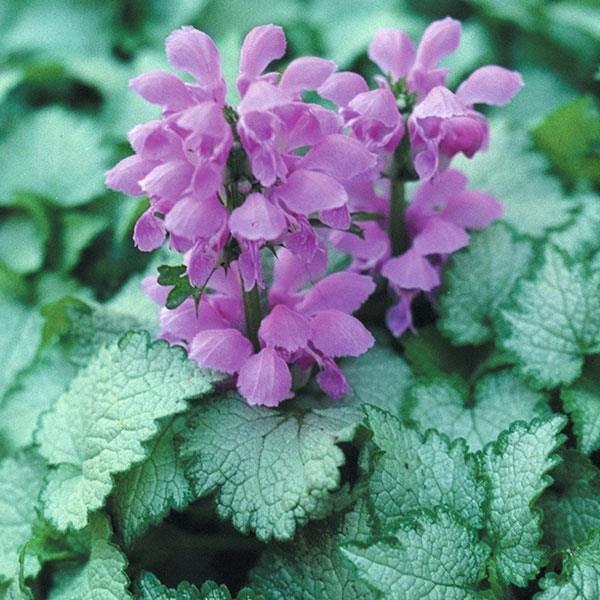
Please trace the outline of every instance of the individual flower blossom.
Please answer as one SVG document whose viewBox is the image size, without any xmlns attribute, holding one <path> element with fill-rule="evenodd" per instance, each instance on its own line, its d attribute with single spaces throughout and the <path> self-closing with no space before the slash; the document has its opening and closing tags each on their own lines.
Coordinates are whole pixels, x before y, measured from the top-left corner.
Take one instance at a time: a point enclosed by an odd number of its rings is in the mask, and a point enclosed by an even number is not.
<svg viewBox="0 0 600 600">
<path fill-rule="evenodd" d="M 372 292 L 374 285 L 370 277 L 350 272 L 340 272 L 323 277 L 326 266 L 325 252 L 321 247 L 309 264 L 285 249 L 280 249 L 276 257 L 273 285 L 269 294 L 269 309 L 258 330 L 259 347 L 255 349 L 245 333 L 244 309 L 237 262 L 233 262 L 227 271 L 221 269 L 211 278 L 210 290 L 201 297 L 196 307 L 191 297 L 174 310 L 162 309 L 160 315 L 161 337 L 172 343 L 184 346 L 199 365 L 236 376 L 238 392 L 251 404 L 274 406 L 293 396 L 291 368 L 304 372 L 317 368 L 316 382 L 330 397 L 339 398 L 348 392 L 348 385 L 335 359 L 345 356 L 359 356 L 369 349 L 374 341 L 370 333 L 351 313 L 358 309 Z M 145 280 L 144 285 L 151 298 L 160 305 L 164 304 L 168 290 L 151 278 Z M 309 282 L 316 282 L 307 288 Z"/>
<path fill-rule="evenodd" d="M 490 195 L 478 190 L 467 190 L 467 177 L 457 170 L 449 169 L 431 180 L 420 183 L 406 212 L 407 229 L 411 240 L 411 247 L 400 256 L 392 257 L 382 265 L 381 274 L 386 278 L 399 299 L 395 306 L 390 309 L 387 316 L 388 327 L 396 335 L 400 335 L 408 328 L 412 329 L 411 302 L 419 291 L 430 293 L 440 285 L 440 270 L 448 255 L 467 245 L 469 240 L 466 229 L 483 229 L 493 221 L 501 218 L 503 211 L 501 203 Z"/>
<path fill-rule="evenodd" d="M 482 103 L 500 106 L 508 103 L 523 85 L 521 75 L 498 66 L 490 65 L 477 69 L 459 87 L 455 95 L 446 86 L 447 68 L 437 67 L 440 60 L 455 51 L 460 42 L 461 26 L 459 22 L 448 17 L 431 24 L 425 31 L 416 50 L 406 33 L 398 29 L 381 29 L 375 36 L 369 47 L 369 56 L 388 76 L 389 80 L 380 82 L 383 87 L 389 87 L 414 96 L 414 109 L 409 108 L 408 128 L 415 169 L 421 179 L 428 179 L 448 166 L 450 159 L 460 151 L 470 158 L 478 151 L 487 147 L 488 129 L 486 118 L 474 109 L 472 105 Z"/>
<path fill-rule="evenodd" d="M 264 284 L 259 251 L 266 244 L 287 246 L 309 260 L 316 249 L 318 235 L 314 230 L 314 218 L 327 227 L 346 229 L 351 225 L 346 186 L 353 177 L 369 177 L 376 172 L 376 159 L 362 143 L 341 134 L 342 124 L 336 112 L 302 100 L 302 92 L 320 87 L 336 69 L 333 62 L 314 57 L 303 57 L 291 62 L 282 74 L 265 71 L 270 63 L 284 55 L 286 43 L 282 29 L 271 24 L 253 29 L 243 42 L 237 83 L 242 99 L 236 111 L 225 104 L 226 87 L 222 78 L 218 50 L 209 36 L 189 26 L 173 32 L 165 42 L 169 64 L 190 74 L 195 79 L 191 84 L 168 72 L 149 72 L 132 80 L 130 87 L 147 101 L 162 106 L 162 119 L 138 126 L 128 136 L 136 155 L 119 162 L 107 175 L 107 185 L 131 195 L 148 195 L 151 207 L 139 218 L 134 230 L 134 241 L 141 250 L 150 251 L 162 245 L 168 233 L 170 246 L 184 255 L 191 284 L 202 289 L 218 265 L 240 252 L 239 267 L 246 291 Z M 237 247 L 230 251 L 234 239 Z"/>
</svg>

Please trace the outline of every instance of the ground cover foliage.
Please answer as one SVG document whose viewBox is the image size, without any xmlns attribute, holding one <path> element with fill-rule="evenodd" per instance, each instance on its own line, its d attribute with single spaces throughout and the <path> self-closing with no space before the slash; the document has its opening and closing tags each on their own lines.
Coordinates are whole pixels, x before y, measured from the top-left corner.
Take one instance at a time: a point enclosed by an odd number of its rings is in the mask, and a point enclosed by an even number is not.
<svg viewBox="0 0 600 600">
<path fill-rule="evenodd" d="M 600 126 L 598 110 L 600 10 L 594 0 L 329 2 L 324 0 L 240 1 L 26 0 L 0 5 L 0 399 L 0 599 L 226 599 L 517 598 L 597 599 L 600 595 Z M 277 23 L 287 31 L 288 49 L 278 68 L 304 53 L 329 58 L 370 78 L 376 71 L 365 52 L 377 28 L 402 27 L 416 40 L 431 21 L 448 15 L 463 20 L 463 46 L 445 64 L 452 69 L 453 86 L 480 65 L 493 63 L 521 71 L 525 85 L 510 106 L 485 112 L 491 124 L 490 149 L 474 158 L 453 161 L 474 186 L 502 200 L 505 216 L 488 228 L 470 233 L 470 244 L 452 255 L 442 270 L 442 286 L 435 296 L 416 298 L 412 309 L 416 330 L 395 338 L 384 328 L 384 295 L 376 293 L 357 314 L 377 341 L 365 355 L 339 362 L 352 391 L 341 400 L 331 400 L 313 382 L 276 408 L 247 405 L 214 371 L 198 368 L 180 348 L 157 339 L 156 306 L 143 294 L 140 281 L 163 264 L 178 265 L 167 251 L 144 255 L 132 245 L 132 228 L 148 202 L 105 189 L 104 172 L 129 153 L 126 131 L 160 113 L 127 90 L 127 80 L 145 71 L 166 68 L 163 41 L 173 29 L 189 23 L 213 36 L 221 51 L 225 78 L 234 81 L 242 37 L 256 24 Z M 337 254 L 328 263 L 332 273 L 349 261 Z"/>
</svg>

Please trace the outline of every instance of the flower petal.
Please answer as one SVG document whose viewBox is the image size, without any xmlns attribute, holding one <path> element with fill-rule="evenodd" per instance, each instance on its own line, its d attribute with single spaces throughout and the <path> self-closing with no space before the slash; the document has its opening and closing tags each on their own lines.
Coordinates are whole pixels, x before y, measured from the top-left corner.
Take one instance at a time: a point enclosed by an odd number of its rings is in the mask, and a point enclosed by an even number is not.
<svg viewBox="0 0 600 600">
<path fill-rule="evenodd" d="M 132 155 L 122 160 L 106 173 L 105 178 L 105 183 L 107 187 L 134 196 L 143 195 L 144 191 L 140 185 L 140 181 L 144 179 L 154 168 L 158 166 L 157 162 L 144 159 L 136 155 Z"/>
<path fill-rule="evenodd" d="M 456 94 L 460 101 L 468 105 L 472 105 L 476 103 L 484 103 L 490 105 L 501 106 L 508 103 L 524 84 L 522 77 L 518 72 L 509 70 L 495 65 L 489 65 L 480 68 L 473 72 L 459 87 Z"/>
<path fill-rule="evenodd" d="M 318 373 L 315 379 L 320 388 L 329 396 L 334 399 L 339 399 L 348 393 L 349 389 L 349 386 L 343 373 L 333 360 L 325 360 L 323 369 Z"/>
<path fill-rule="evenodd" d="M 284 55 L 286 47 L 286 39 L 282 28 L 274 25 L 263 25 L 252 29 L 246 36 L 241 47 L 239 75 L 237 84 L 240 94 L 244 95 L 250 82 L 261 74 L 272 61 L 280 58 Z"/>
<path fill-rule="evenodd" d="M 239 372 L 237 386 L 239 392 L 247 401 L 251 405 L 277 406 L 282 401 L 292 396 L 291 387 L 291 375 L 288 367 L 284 360 L 271 348 L 265 348 L 258 353 L 248 359 Z"/>
<path fill-rule="evenodd" d="M 284 305 L 279 304 L 275 306 L 267 316 L 262 321 L 259 330 L 259 339 L 268 347 L 279 347 L 291 353 L 307 347 L 309 335 L 309 323 L 302 315 Z"/>
<path fill-rule="evenodd" d="M 229 227 L 231 232 L 235 237 L 253 241 L 263 240 L 268 241 L 275 240 L 283 234 L 287 226 L 286 218 L 282 210 L 270 202 L 261 193 L 251 193 L 245 200 L 243 204 L 232 212 L 229 218 Z"/>
<path fill-rule="evenodd" d="M 203 367 L 217 370 L 226 373 L 233 374 L 239 371 L 253 353 L 253 347 L 249 340 L 236 329 L 210 329 L 199 332 L 193 339 L 190 345 L 189 357 Z"/>
<path fill-rule="evenodd" d="M 356 311 L 375 290 L 375 285 L 370 276 L 360 274 L 347 271 L 342 271 L 330 275 L 315 284 L 306 294 L 303 300 L 298 306 L 298 310 L 304 314 L 311 315 L 323 310 L 333 309 L 349 313 Z"/>
<path fill-rule="evenodd" d="M 152 208 L 142 214 L 138 219 L 134 227 L 133 239 L 135 244 L 138 249 L 144 252 L 150 252 L 160 247 L 165 239 L 165 229 L 163 221 L 154 216 Z"/>
<path fill-rule="evenodd" d="M 413 249 L 419 254 L 423 256 L 434 254 L 449 254 L 459 249 L 468 245 L 469 237 L 462 227 L 459 226 L 438 217 L 431 217 L 426 223 L 424 229 L 413 239 Z"/>
<path fill-rule="evenodd" d="M 327 357 L 359 356 L 365 353 L 374 343 L 374 339 L 371 334 L 359 320 L 352 316 L 338 310 L 323 310 L 313 316 L 310 323 L 311 341 L 315 348 L 321 352 Z"/>
<path fill-rule="evenodd" d="M 171 233 L 188 240 L 193 241 L 210 237 L 222 227 L 227 217 L 227 211 L 215 196 L 203 199 L 187 196 L 177 202 L 165 217 L 165 227 Z"/>
<path fill-rule="evenodd" d="M 482 229 L 488 225 L 493 221 L 501 218 L 504 212 L 502 203 L 491 195 L 478 190 L 465 190 L 451 197 L 448 201 L 445 209 L 442 214 L 444 218 L 462 227 L 477 229 Z"/>
<path fill-rule="evenodd" d="M 173 73 L 161 71 L 151 71 L 138 76 L 130 80 L 128 87 L 148 102 L 159 105 L 170 111 L 178 111 L 190 106 L 193 104 L 194 100 L 190 92 L 183 81 Z"/>
<path fill-rule="evenodd" d="M 415 66 L 422 69 L 431 69 L 435 67 L 442 58 L 450 54 L 456 50 L 460 42 L 461 30 L 461 26 L 460 22 L 447 16 L 446 18 L 431 23 L 424 32 L 416 52 Z"/>
<path fill-rule="evenodd" d="M 317 91 L 322 98 L 329 100 L 339 106 L 345 106 L 359 93 L 367 92 L 369 88 L 364 78 L 356 73 L 349 71 L 333 73 L 323 84 Z"/>
<path fill-rule="evenodd" d="M 170 34 L 166 41 L 166 49 L 168 60 L 173 67 L 183 70 L 193 75 L 201 84 L 213 84 L 219 82 L 221 78 L 220 57 L 216 46 L 212 39 L 205 33 L 190 26 L 185 26 Z"/>
<path fill-rule="evenodd" d="M 291 211 L 303 215 L 309 215 L 315 212 L 344 206 L 348 200 L 348 196 L 344 187 L 332 177 L 323 173 L 304 169 L 300 169 L 293 172 L 289 177 L 287 181 L 275 190 L 277 197 L 282 200 Z"/>
<path fill-rule="evenodd" d="M 430 291 L 440 284 L 439 276 L 437 272 L 427 259 L 419 254 L 413 249 L 408 249 L 403 255 L 391 258 L 384 264 L 381 272 L 393 285 L 400 289 L 407 290 L 415 290 Z"/>
<path fill-rule="evenodd" d="M 413 43 L 406 33 L 400 29 L 388 28 L 378 30 L 369 46 L 368 53 L 369 58 L 378 65 L 382 72 L 391 74 L 394 81 L 406 76 L 415 59 L 416 50 Z"/>
<path fill-rule="evenodd" d="M 145 193 L 152 197 L 163 199 L 178 199 L 190 185 L 194 169 L 192 165 L 187 161 L 181 160 L 176 160 L 163 163 L 156 167 L 140 181 L 140 186 Z"/>
<path fill-rule="evenodd" d="M 289 94 L 295 97 L 301 92 L 307 90 L 316 90 L 322 85 L 335 70 L 336 66 L 334 62 L 316 57 L 309 56 L 298 58 L 292 61 L 286 68 L 282 74 L 279 84 L 279 88 Z"/>
</svg>

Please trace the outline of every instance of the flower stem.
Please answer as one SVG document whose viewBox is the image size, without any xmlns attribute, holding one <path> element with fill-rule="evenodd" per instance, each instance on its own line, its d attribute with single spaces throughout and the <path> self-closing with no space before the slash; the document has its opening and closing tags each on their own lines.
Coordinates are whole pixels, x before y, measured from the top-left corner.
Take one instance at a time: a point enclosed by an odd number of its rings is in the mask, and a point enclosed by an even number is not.
<svg viewBox="0 0 600 600">
<path fill-rule="evenodd" d="M 397 256 L 403 253 L 410 246 L 406 229 L 405 216 L 406 205 L 405 190 L 405 183 L 395 173 L 390 182 L 391 187 L 390 206 L 389 231 L 391 243 L 392 255 Z"/>
<path fill-rule="evenodd" d="M 256 285 L 249 291 L 243 290 L 244 313 L 246 326 L 246 335 L 253 345 L 254 349 L 258 352 L 260 348 L 258 337 L 258 332 L 261 320 L 260 294 L 258 286 Z"/>
</svg>

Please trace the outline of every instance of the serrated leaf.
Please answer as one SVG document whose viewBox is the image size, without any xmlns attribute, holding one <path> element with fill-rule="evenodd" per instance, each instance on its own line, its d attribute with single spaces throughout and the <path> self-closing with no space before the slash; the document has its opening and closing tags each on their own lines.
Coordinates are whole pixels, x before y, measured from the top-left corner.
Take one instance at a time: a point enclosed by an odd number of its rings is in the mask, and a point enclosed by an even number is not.
<svg viewBox="0 0 600 600">
<path fill-rule="evenodd" d="M 12 388 L 8 391 L 0 405 L 0 441 L 12 452 L 30 445 L 34 443 L 34 432 L 37 427 L 40 415 L 51 407 L 57 399 L 65 390 L 75 375 L 77 370 L 66 358 L 60 348 L 55 346 L 44 349 L 33 363 L 18 375 Z"/>
<path fill-rule="evenodd" d="M 515 240 L 506 227 L 498 224 L 473 235 L 468 248 L 452 256 L 445 270 L 444 278 L 445 286 L 439 300 L 440 313 L 439 328 L 456 344 L 478 344 L 489 340 L 493 335 L 499 315 L 498 309 L 509 296 L 515 284 L 527 271 L 532 256 L 531 245 L 527 240 Z"/>
<path fill-rule="evenodd" d="M 385 597 L 394 598 L 417 598 L 425 600 L 461 600 L 480 597 L 477 586 L 484 576 L 486 560 L 489 554 L 489 548 L 477 538 L 477 533 L 450 512 L 440 509 L 434 512 L 422 512 L 405 520 L 395 534 L 367 546 L 353 545 L 343 546 L 341 552 L 357 569 L 358 576 Z"/>
<path fill-rule="evenodd" d="M 181 451 L 187 463 L 186 471 L 197 497 L 216 493 L 218 514 L 224 518 L 231 518 L 235 527 L 243 532 L 254 531 L 259 539 L 291 539 L 297 524 L 303 523 L 323 510 L 323 506 L 340 484 L 339 467 L 344 463 L 344 454 L 336 443 L 351 440 L 360 420 L 358 408 L 345 406 L 303 411 L 292 407 L 277 410 L 247 405 L 239 395 L 232 394 L 210 401 L 197 408 L 182 435 Z"/>
<path fill-rule="evenodd" d="M 451 439 L 464 438 L 472 452 L 482 449 L 487 443 L 495 441 L 499 434 L 516 421 L 528 422 L 537 417 L 546 417 L 551 413 L 545 395 L 533 390 L 520 379 L 510 369 L 486 375 L 479 380 L 471 397 L 465 386 L 459 382 L 446 378 L 437 378 L 432 380 L 419 382 L 410 389 L 410 401 L 406 403 L 407 409 L 403 416 L 408 420 L 417 423 L 421 431 L 433 428 L 445 434 Z"/>
<path fill-rule="evenodd" d="M 540 498 L 539 505 L 543 512 L 544 540 L 555 550 L 561 551 L 576 546 L 584 541 L 592 530 L 600 527 L 600 471 L 585 457 L 575 450 L 568 449 L 563 452 L 563 462 L 553 471 L 552 476 L 555 482 Z"/>
<path fill-rule="evenodd" d="M 574 432 L 576 436 L 578 448 L 585 454 L 589 454 L 600 448 L 600 382 L 597 375 L 598 361 L 596 360 L 593 368 L 587 369 L 583 376 L 578 379 L 570 386 L 561 390 L 561 398 L 564 409 L 569 414 L 574 425 Z"/>
<path fill-rule="evenodd" d="M 33 193 L 43 197 L 60 206 L 75 206 L 85 203 L 104 192 L 103 174 L 107 166 L 107 152 L 101 144 L 101 133 L 93 123 L 57 107 L 42 109 L 16 125 L 0 144 L 0 154 L 3 158 L 0 164 L 0 204 L 7 201 L 17 192 Z"/>
<path fill-rule="evenodd" d="M 553 232 L 548 237 L 548 241 L 564 252 L 570 257 L 576 260 L 585 260 L 600 247 L 600 198 L 593 194 L 581 194 L 576 197 L 578 209 L 572 222 L 563 229 Z"/>
<path fill-rule="evenodd" d="M 14 377 L 31 363 L 36 353 L 41 340 L 42 328 L 42 320 L 38 311 L 32 308 L 6 300 L 0 296 L 0 324 L 2 328 L 2 336 L 0 336 L 0 355 L 2 359 L 2 369 L 0 369 L 0 400 L 13 382 Z"/>
<path fill-rule="evenodd" d="M 365 402 L 375 403 L 397 413 L 400 409 L 405 391 L 412 377 L 406 363 L 390 348 L 373 349 L 361 358 L 344 361 L 343 370 L 353 391 L 344 400 L 333 402 L 328 398 L 300 394 L 298 398 L 276 409 L 249 406 L 236 394 L 220 397 L 197 408 L 187 430 L 183 432 L 182 452 L 188 464 L 187 472 L 192 481 L 195 494 L 201 496 L 216 493 L 218 513 L 225 518 L 232 518 L 234 526 L 244 532 L 253 530 L 260 539 L 291 539 L 297 525 L 330 511 L 333 492 L 338 488 L 340 480 L 339 467 L 344 463 L 344 455 L 337 443 L 351 440 L 362 419 L 361 405 Z"/>
<path fill-rule="evenodd" d="M 400 421 L 388 413 L 372 406 L 366 406 L 367 426 L 373 433 L 372 442 L 382 451 L 382 455 L 376 460 L 369 483 L 369 496 L 380 530 L 387 532 L 396 530 L 400 521 L 411 511 L 419 509 L 432 509 L 444 505 L 459 515 L 461 519 L 475 529 L 481 528 L 484 520 L 482 507 L 485 499 L 485 490 L 478 478 L 478 464 L 475 458 L 467 453 L 466 444 L 461 439 L 453 444 L 432 429 L 422 437 L 418 432 L 402 425 Z"/>
<path fill-rule="evenodd" d="M 29 450 L 18 455 L 13 458 L 7 458 L 0 462 L 0 529 L 3 533 L 0 537 L 0 579 L 5 578 L 9 580 L 19 575 L 19 553 L 32 535 L 32 526 L 38 507 L 38 497 L 41 490 L 45 471 L 45 465 L 43 460 L 35 451 Z M 34 559 L 25 561 L 25 574 L 34 575 L 39 568 L 39 563 Z"/>
<path fill-rule="evenodd" d="M 80 371 L 65 394 L 60 397 L 51 411 L 43 416 L 36 437 L 42 454 L 54 468 L 49 474 L 43 495 L 46 516 L 62 531 L 68 527 L 81 528 L 87 523 L 88 513 L 101 507 L 113 486 L 112 475 L 125 471 L 135 464 L 144 460 L 146 453 L 143 443 L 149 441 L 157 432 L 156 420 L 186 410 L 188 399 L 206 394 L 213 388 L 211 375 L 198 369 L 186 356 L 182 349 L 170 347 L 163 341 L 150 343 L 148 334 L 133 333 L 126 335 L 113 345 L 102 349 L 86 368 Z"/>
<path fill-rule="evenodd" d="M 233 600 L 233 598 L 225 585 L 220 585 L 212 581 L 205 582 L 199 590 L 196 586 L 185 581 L 180 583 L 176 589 L 168 588 L 164 585 L 162 585 L 156 576 L 148 572 L 144 572 L 138 581 L 137 586 L 139 594 L 139 600 Z M 236 597 L 235 600 L 264 600 L 263 596 L 256 593 L 250 588 L 243 588 Z"/>
<path fill-rule="evenodd" d="M 251 573 L 251 586 L 271 600 L 287 600 L 291 598 L 301 598 L 305 600 L 368 600 L 375 597 L 369 588 L 357 578 L 338 553 L 338 546 L 343 542 L 354 541 L 354 534 L 358 534 L 355 522 L 362 517 L 353 511 L 344 518 L 338 516 L 326 522 L 322 521 L 313 522 L 304 527 L 291 543 L 271 545 L 262 556 L 258 564 Z"/>
<path fill-rule="evenodd" d="M 128 591 L 128 579 L 125 573 L 127 562 L 123 554 L 109 541 L 110 529 L 106 516 L 97 513 L 90 521 L 88 532 L 91 548 L 87 562 L 81 566 L 68 567 L 58 571 L 48 598 L 52 600 L 125 600 L 133 598 Z"/>
<path fill-rule="evenodd" d="M 559 384 L 568 384 L 574 381 L 580 373 L 584 356 L 600 352 L 600 272 L 591 272 L 582 264 L 572 264 L 558 251 L 550 247 L 546 251 L 543 264 L 532 281 L 525 281 L 515 295 L 516 306 L 503 312 L 508 328 L 508 334 L 503 341 L 503 346 L 517 357 L 519 370 L 539 387 L 551 388 Z"/>
<path fill-rule="evenodd" d="M 560 577 L 553 573 L 545 575 L 540 581 L 540 587 L 544 590 L 535 596 L 535 600 L 596 600 L 600 595 L 600 530 L 595 530 L 588 539 L 573 551 L 565 554 L 563 563 L 563 567 Z"/>
<path fill-rule="evenodd" d="M 111 502 L 118 529 L 125 543 L 129 545 L 151 525 L 160 522 L 171 509 L 182 509 L 194 498 L 185 475 L 182 462 L 175 449 L 174 438 L 183 429 L 183 419 L 179 418 L 164 424 L 160 431 L 147 445 L 147 455 L 144 460 L 125 473 L 116 476 L 114 489 L 111 498 Z"/>
<path fill-rule="evenodd" d="M 503 202 L 505 212 L 503 220 L 521 234 L 533 237 L 543 237 L 548 230 L 555 229 L 567 224 L 571 218 L 571 213 L 578 205 L 565 197 L 559 181 L 546 173 L 548 163 L 542 155 L 531 150 L 528 138 L 522 131 L 510 127 L 506 122 L 497 120 L 492 123 L 489 150 L 471 159 L 461 156 L 456 157 L 453 164 L 468 175 L 471 186 L 492 194 Z"/>
<path fill-rule="evenodd" d="M 488 483 L 488 513 L 486 541 L 492 549 L 492 556 L 498 576 L 505 582 L 524 587 L 536 574 L 546 559 L 545 552 L 538 546 L 542 535 L 540 524 L 542 515 L 531 506 L 552 480 L 545 474 L 558 463 L 559 459 L 555 451 L 565 438 L 559 434 L 566 420 L 563 416 L 554 416 L 545 420 L 534 420 L 531 424 L 517 423 L 499 437 L 498 441 L 485 447 L 482 458 L 482 472 Z"/>
</svg>

